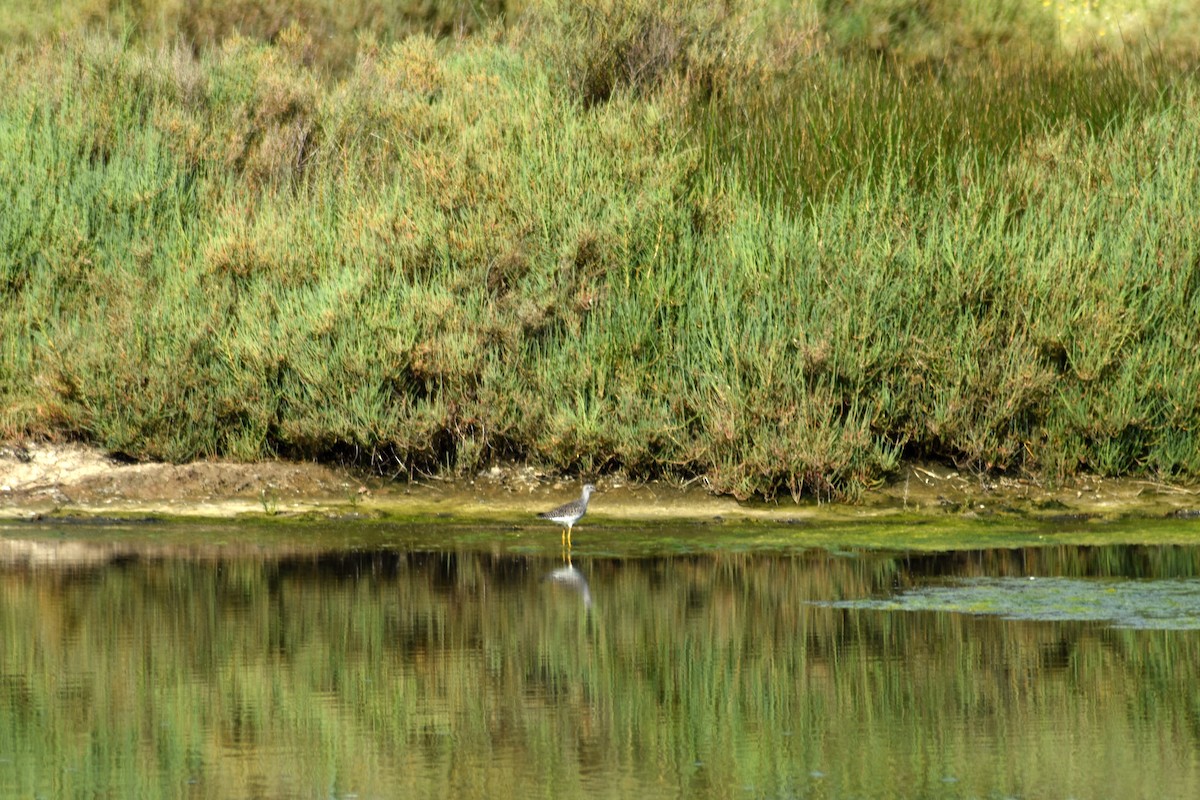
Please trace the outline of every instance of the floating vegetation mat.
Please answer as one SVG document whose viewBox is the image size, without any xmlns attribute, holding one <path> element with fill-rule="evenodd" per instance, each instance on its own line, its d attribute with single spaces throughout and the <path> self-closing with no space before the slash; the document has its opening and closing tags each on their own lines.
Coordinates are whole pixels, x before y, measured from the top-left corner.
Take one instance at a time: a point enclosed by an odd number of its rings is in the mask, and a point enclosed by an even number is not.
<svg viewBox="0 0 1200 800">
<path fill-rule="evenodd" d="M 945 612 L 997 616 L 1012 620 L 1101 622 L 1119 628 L 1175 630 L 1200 630 L 1200 579 L 1136 580 L 1090 580 L 1071 578 L 1010 578 L 966 578 L 946 585 L 930 586 L 903 592 L 892 597 L 815 603 L 827 607 L 855 609 Z"/>
</svg>

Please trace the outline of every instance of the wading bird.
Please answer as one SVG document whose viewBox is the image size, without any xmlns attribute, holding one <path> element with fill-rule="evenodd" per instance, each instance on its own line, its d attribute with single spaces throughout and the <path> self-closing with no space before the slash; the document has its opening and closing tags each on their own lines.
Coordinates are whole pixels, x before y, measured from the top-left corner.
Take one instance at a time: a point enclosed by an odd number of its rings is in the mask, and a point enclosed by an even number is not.
<svg viewBox="0 0 1200 800">
<path fill-rule="evenodd" d="M 571 547 L 571 531 L 574 524 L 585 515 L 590 497 L 595 490 L 595 485 L 588 483 L 582 487 L 582 493 L 579 499 L 565 504 L 548 511 L 538 514 L 539 518 L 553 521 L 563 526 L 562 541 L 564 546 Z"/>
</svg>

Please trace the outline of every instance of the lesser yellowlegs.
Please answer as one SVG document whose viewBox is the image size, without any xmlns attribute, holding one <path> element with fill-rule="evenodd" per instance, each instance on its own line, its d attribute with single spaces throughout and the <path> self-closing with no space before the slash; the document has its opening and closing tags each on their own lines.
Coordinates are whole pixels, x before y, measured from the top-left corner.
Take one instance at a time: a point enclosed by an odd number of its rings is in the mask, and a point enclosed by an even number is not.
<svg viewBox="0 0 1200 800">
<path fill-rule="evenodd" d="M 574 524 L 585 515 L 590 497 L 596 488 L 593 484 L 588 483 L 583 486 L 581 497 L 577 500 L 570 502 L 538 515 L 542 519 L 550 520 L 564 526 L 562 537 L 563 544 L 568 547 L 571 545 L 571 531 Z"/>
</svg>

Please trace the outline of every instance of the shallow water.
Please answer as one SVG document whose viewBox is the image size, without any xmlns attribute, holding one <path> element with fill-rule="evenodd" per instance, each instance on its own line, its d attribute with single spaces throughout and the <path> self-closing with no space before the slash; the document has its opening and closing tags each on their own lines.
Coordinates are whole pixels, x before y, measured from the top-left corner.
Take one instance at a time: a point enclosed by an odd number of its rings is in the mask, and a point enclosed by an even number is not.
<svg viewBox="0 0 1200 800">
<path fill-rule="evenodd" d="M 1141 532 L 1138 545 L 1050 544 L 979 548 L 980 530 L 963 531 L 969 550 L 867 549 L 869 531 L 766 528 L 593 529 L 565 564 L 553 535 L 474 525 L 370 525 L 347 521 L 329 525 L 34 527 L 0 528 L 0 796 L 421 797 L 1189 798 L 1200 794 L 1200 547 L 1182 544 L 1200 528 Z M 1130 541 L 1129 529 L 1105 530 Z"/>
</svg>

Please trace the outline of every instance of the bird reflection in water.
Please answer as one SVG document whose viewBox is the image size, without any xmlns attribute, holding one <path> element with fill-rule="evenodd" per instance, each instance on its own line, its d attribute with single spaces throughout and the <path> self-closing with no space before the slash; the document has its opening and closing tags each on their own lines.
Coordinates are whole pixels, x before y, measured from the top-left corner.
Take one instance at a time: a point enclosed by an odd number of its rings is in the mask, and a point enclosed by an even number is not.
<svg viewBox="0 0 1200 800">
<path fill-rule="evenodd" d="M 565 561 L 564 565 L 548 573 L 544 579 L 568 588 L 581 596 L 585 609 L 590 611 L 592 604 L 592 599 L 588 583 L 582 572 L 571 563 L 569 555 L 565 555 Z"/>
</svg>

